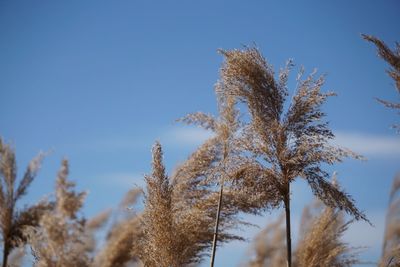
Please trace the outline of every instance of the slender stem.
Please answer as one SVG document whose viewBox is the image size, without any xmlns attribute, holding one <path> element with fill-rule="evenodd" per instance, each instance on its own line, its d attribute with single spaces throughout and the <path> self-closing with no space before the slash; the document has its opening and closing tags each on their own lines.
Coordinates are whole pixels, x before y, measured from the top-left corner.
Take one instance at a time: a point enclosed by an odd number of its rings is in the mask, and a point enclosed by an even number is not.
<svg viewBox="0 0 400 267">
<path fill-rule="evenodd" d="M 7 240 L 4 241 L 3 256 L 3 261 L 2 265 L 3 267 L 7 267 L 8 258 L 9 252 L 9 246 Z"/>
<path fill-rule="evenodd" d="M 219 199 L 217 211 L 215 226 L 214 234 L 213 238 L 212 253 L 211 258 L 210 267 L 213 267 L 214 265 L 215 256 L 217 243 L 218 233 L 219 224 L 220 214 L 222 204 L 223 188 L 223 181 L 220 186 Z"/>
<path fill-rule="evenodd" d="M 290 208 L 290 182 L 288 182 L 287 189 L 287 195 L 285 196 L 284 203 L 285 207 L 286 223 L 286 234 L 287 252 L 287 267 L 291 267 L 292 263 L 291 235 L 291 231 Z"/>
</svg>

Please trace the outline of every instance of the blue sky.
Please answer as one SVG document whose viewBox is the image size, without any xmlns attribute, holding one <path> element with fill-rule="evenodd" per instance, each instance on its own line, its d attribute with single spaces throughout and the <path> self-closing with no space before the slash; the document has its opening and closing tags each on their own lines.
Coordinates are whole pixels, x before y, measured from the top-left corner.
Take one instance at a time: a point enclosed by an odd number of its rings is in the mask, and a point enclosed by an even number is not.
<svg viewBox="0 0 400 267">
<path fill-rule="evenodd" d="M 371 247 L 362 255 L 365 260 L 376 260 L 379 255 L 388 193 L 392 179 L 399 169 L 400 139 L 389 126 L 398 121 L 398 115 L 374 101 L 375 96 L 398 102 L 399 98 L 392 82 L 385 72 L 387 65 L 376 56 L 375 48 L 361 39 L 360 33 L 376 35 L 393 47 L 396 40 L 400 41 L 399 1 L 128 1 L 19 1 L 0 1 L 0 135 L 15 145 L 21 174 L 29 161 L 40 150 L 53 151 L 45 160 L 41 170 L 24 201 L 31 204 L 52 191 L 55 177 L 62 158 L 67 156 L 71 165 L 71 178 L 77 182 L 79 189 L 90 191 L 83 211 L 88 217 L 106 208 L 115 206 L 133 184 L 143 184 L 142 175 L 150 171 L 151 147 L 155 140 L 160 140 L 165 149 L 165 160 L 169 171 L 207 137 L 208 133 L 174 123 L 175 119 L 194 111 L 217 112 L 213 89 L 223 57 L 216 52 L 217 48 L 231 49 L 255 43 L 275 69 L 282 67 L 288 58 L 293 58 L 297 66 L 303 65 L 309 73 L 315 68 L 328 77 L 324 90 L 334 90 L 339 96 L 330 99 L 324 107 L 332 128 L 338 137 L 337 142 L 365 155 L 370 160 L 366 162 L 346 161 L 327 170 L 339 172 L 339 180 L 375 224 L 374 229 L 365 223 L 356 223 L 344 238 L 353 244 Z M 248 243 L 235 243 L 222 247 L 217 257 L 217 266 L 233 266 L 244 259 Z M 306 185 L 300 182 L 295 184 L 292 197 L 295 223 L 293 230 L 296 236 L 298 221 L 302 208 L 312 197 Z M 274 215 L 248 219 L 262 225 L 271 220 Z M 243 234 L 250 238 L 258 229 L 245 229 Z"/>
</svg>

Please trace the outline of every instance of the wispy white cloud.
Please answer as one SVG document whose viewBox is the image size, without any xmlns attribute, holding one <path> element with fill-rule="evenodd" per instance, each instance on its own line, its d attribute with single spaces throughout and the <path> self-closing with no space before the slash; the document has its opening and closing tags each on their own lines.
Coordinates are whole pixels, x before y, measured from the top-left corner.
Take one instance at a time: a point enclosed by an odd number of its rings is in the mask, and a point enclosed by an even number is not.
<svg viewBox="0 0 400 267">
<path fill-rule="evenodd" d="M 369 155 L 375 155 L 379 156 L 386 155 L 392 155 L 400 156 L 400 137 L 383 135 L 376 135 L 367 133 L 357 132 L 337 131 L 334 143 L 341 146 L 348 148 L 358 153 Z M 188 146 L 195 146 L 199 145 L 207 139 L 212 137 L 213 133 L 210 131 L 195 127 L 175 127 L 170 129 L 162 136 L 161 140 L 169 144 Z"/>
<path fill-rule="evenodd" d="M 374 135 L 366 133 L 347 132 L 343 131 L 338 131 L 340 132 L 336 132 L 336 137 L 334 143 L 341 146 L 348 148 L 358 153 L 365 155 L 384 156 L 400 156 L 400 137 L 392 136 L 378 135 Z"/>
<path fill-rule="evenodd" d="M 161 140 L 167 143 L 167 144 L 185 146 L 197 146 L 199 145 L 209 138 L 214 134 L 210 131 L 209 131 L 196 127 L 174 127 L 167 131 L 163 136 Z"/>
</svg>

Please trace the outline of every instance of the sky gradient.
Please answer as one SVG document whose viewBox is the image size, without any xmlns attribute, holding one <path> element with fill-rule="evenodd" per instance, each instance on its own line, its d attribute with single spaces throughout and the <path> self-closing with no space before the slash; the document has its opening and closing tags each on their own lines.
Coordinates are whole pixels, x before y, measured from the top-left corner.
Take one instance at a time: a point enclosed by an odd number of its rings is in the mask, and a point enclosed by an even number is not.
<svg viewBox="0 0 400 267">
<path fill-rule="evenodd" d="M 366 156 L 369 160 L 361 163 L 351 159 L 327 169 L 331 172 L 337 171 L 340 183 L 351 194 L 373 223 L 374 227 L 362 222 L 353 225 L 345 238 L 354 246 L 370 246 L 361 258 L 375 262 L 379 257 L 389 190 L 393 178 L 400 169 L 400 139 L 389 126 L 399 121 L 397 113 L 378 104 L 375 97 L 393 101 L 400 101 L 393 82 L 384 71 L 388 67 L 376 54 L 375 46 L 361 39 L 360 33 L 375 35 L 392 47 L 400 38 L 400 2 L 393 0 L 383 1 L 110 1 L 0 1 L 0 135 L 15 146 L 20 175 L 28 163 L 40 150 L 52 151 L 47 157 L 24 202 L 31 203 L 52 192 L 57 171 L 64 156 L 70 160 L 71 178 L 76 181 L 79 189 L 90 191 L 82 213 L 89 217 L 106 208 L 116 206 L 125 192 L 135 185 L 143 185 L 143 174 L 150 172 L 151 146 L 158 139 L 164 147 L 167 169 L 171 170 L 210 135 L 196 128 L 185 127 L 173 121 L 189 112 L 202 111 L 215 114 L 217 109 L 213 88 L 223 59 L 216 49 L 231 49 L 255 44 L 277 71 L 291 57 L 296 65 L 289 85 L 293 85 L 297 70 L 304 65 L 307 74 L 317 67 L 320 74 L 326 74 L 325 91 L 334 90 L 339 96 L 329 99 L 323 109 L 337 138 L 336 142 Z M 244 260 L 248 243 L 237 242 L 222 247 L 217 255 L 216 266 L 234 266 Z M 303 182 L 296 182 L 292 195 L 294 215 L 293 233 L 296 239 L 301 210 L 312 198 L 311 192 Z M 263 227 L 275 214 L 249 219 Z M 250 238 L 258 229 L 244 229 L 243 235 Z"/>
</svg>

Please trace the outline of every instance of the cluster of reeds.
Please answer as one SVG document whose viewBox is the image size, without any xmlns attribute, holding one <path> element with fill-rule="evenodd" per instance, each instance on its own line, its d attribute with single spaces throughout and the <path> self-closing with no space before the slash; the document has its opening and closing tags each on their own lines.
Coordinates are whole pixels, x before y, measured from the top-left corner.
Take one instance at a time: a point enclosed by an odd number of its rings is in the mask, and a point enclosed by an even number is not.
<svg viewBox="0 0 400 267">
<path fill-rule="evenodd" d="M 40 153 L 30 164 L 17 186 L 15 153 L 12 147 L 0 140 L 0 229 L 3 252 L 3 267 L 20 265 L 13 255 L 22 255 L 25 247 L 29 246 L 35 267 L 99 266 L 103 267 L 122 266 L 175 267 L 196 265 L 208 256 L 213 267 L 217 247 L 225 242 L 244 239 L 231 231 L 251 223 L 240 220 L 239 215 L 245 213 L 261 215 L 267 210 L 283 207 L 284 215 L 275 223 L 271 224 L 256 237 L 252 256 L 247 266 L 292 266 L 301 267 L 334 266 L 351 266 L 359 262 L 356 251 L 340 239 L 353 219 L 369 222 L 366 216 L 357 208 L 353 199 L 341 188 L 330 181 L 325 166 L 337 163 L 348 157 L 359 159 L 363 157 L 347 149 L 331 145 L 334 134 L 328 126 L 322 106 L 335 93 L 322 91 L 324 76 L 316 76 L 316 71 L 304 78 L 304 69 L 299 70 L 294 90 L 288 90 L 289 74 L 294 65 L 291 59 L 277 75 L 257 48 L 247 46 L 241 50 L 219 50 L 225 59 L 215 88 L 219 114 L 215 116 L 200 112 L 189 114 L 179 120 L 185 123 L 197 125 L 213 132 L 213 136 L 208 139 L 168 176 L 165 169 L 161 144 L 156 141 L 152 151 L 152 172 L 144 177 L 146 188 L 132 188 L 123 199 L 118 209 L 105 211 L 88 220 L 80 213 L 86 193 L 75 191 L 75 184 L 68 179 L 69 167 L 67 159 L 63 161 L 55 183 L 55 195 L 37 204 L 19 210 L 17 202 L 25 193 L 36 175 L 44 155 Z M 381 266 L 397 266 L 400 251 L 399 202 L 396 197 L 400 184 L 397 178 L 391 194 Z M 291 185 L 298 178 L 307 182 L 316 198 L 316 204 L 305 209 L 299 244 L 292 250 L 291 233 Z M 389 72 L 400 92 L 400 48 L 393 52 L 380 40 L 370 36 L 363 37 L 377 45 L 379 53 L 393 67 Z M 126 207 L 133 207 L 140 197 L 144 202 L 143 210 L 134 211 Z M 99 241 L 98 230 L 103 231 L 108 227 L 104 241 Z M 378 100 L 389 107 L 399 109 L 399 104 Z M 352 220 L 346 222 L 345 214 L 352 216 Z M 239 112 L 238 105 L 244 106 L 243 114 Z"/>
</svg>

